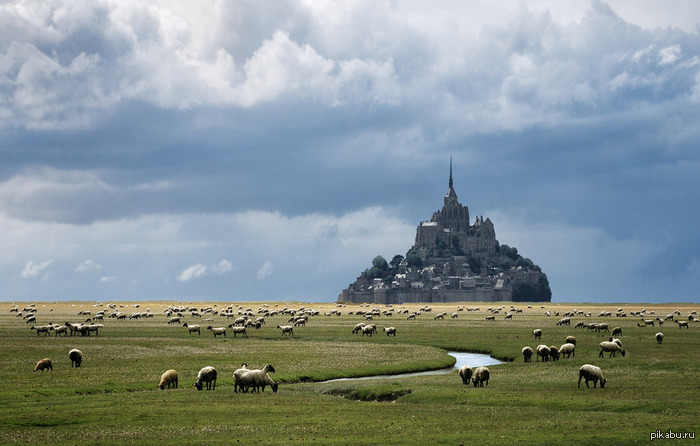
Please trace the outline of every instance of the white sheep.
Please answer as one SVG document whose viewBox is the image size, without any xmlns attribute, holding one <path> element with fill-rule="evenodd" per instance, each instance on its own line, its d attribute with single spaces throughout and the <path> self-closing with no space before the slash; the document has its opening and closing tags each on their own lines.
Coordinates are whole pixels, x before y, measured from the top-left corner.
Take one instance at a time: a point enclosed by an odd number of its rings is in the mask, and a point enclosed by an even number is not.
<svg viewBox="0 0 700 446">
<path fill-rule="evenodd" d="M 565 343 L 569 343 L 575 345 L 576 345 L 576 337 L 572 336 L 567 336 L 565 340 Z"/>
<path fill-rule="evenodd" d="M 199 391 L 203 390 L 203 383 L 206 383 L 206 390 L 214 390 L 215 388 L 217 376 L 217 372 L 215 368 L 210 366 L 206 366 L 200 370 L 197 376 L 197 380 L 194 385 Z"/>
<path fill-rule="evenodd" d="M 263 392 L 266 385 L 270 385 L 275 393 L 277 391 L 278 385 L 269 377 L 268 373 L 274 373 L 275 369 L 272 365 L 268 364 L 262 369 L 252 369 L 243 368 L 239 369 L 234 372 L 234 391 L 236 392 L 240 389 L 245 392 L 248 388 L 252 387 L 254 391 L 258 391 L 260 388 Z"/>
<path fill-rule="evenodd" d="M 564 343 L 559 349 L 559 353 L 561 356 L 565 356 L 569 358 L 573 355 L 575 358 L 575 344 L 568 343 Z"/>
<path fill-rule="evenodd" d="M 535 339 L 541 339 L 542 334 L 542 330 L 540 329 L 536 329 L 532 331 L 532 333 Z"/>
<path fill-rule="evenodd" d="M 542 358 L 543 362 L 547 362 L 549 359 L 551 352 L 550 348 L 548 346 L 544 345 L 538 345 L 536 348 L 536 356 L 537 354 L 536 362 L 539 362 L 539 358 Z"/>
<path fill-rule="evenodd" d="M 206 328 L 209 330 L 213 333 L 215 340 L 218 335 L 222 335 L 226 338 L 226 328 L 224 327 L 217 327 L 215 328 L 210 325 Z"/>
<path fill-rule="evenodd" d="M 190 335 L 194 332 L 197 332 L 201 337 L 200 325 L 188 325 L 186 322 L 185 324 L 184 322 L 183 327 L 187 327 L 188 331 L 189 336 Z"/>
<path fill-rule="evenodd" d="M 53 371 L 53 367 L 50 359 L 48 358 L 44 358 L 37 363 L 33 371 L 33 372 L 40 371 L 48 370 Z"/>
<path fill-rule="evenodd" d="M 465 385 L 469 384 L 473 373 L 472 368 L 465 365 L 466 366 L 462 366 L 459 370 L 459 375 Z"/>
<path fill-rule="evenodd" d="M 531 356 L 533 355 L 533 351 L 531 347 L 527 346 L 525 347 L 523 347 L 522 352 L 524 360 L 524 362 L 531 362 Z"/>
<path fill-rule="evenodd" d="M 278 325 L 277 328 L 282 330 L 282 335 L 285 336 L 285 335 L 289 336 L 293 336 L 293 326 L 284 326 Z"/>
<path fill-rule="evenodd" d="M 659 333 L 656 333 L 655 337 L 658 344 L 661 344 L 663 340 L 664 336 L 662 332 L 657 332 Z"/>
<path fill-rule="evenodd" d="M 603 352 L 608 352 L 610 353 L 609 357 L 615 357 L 616 353 L 620 352 L 624 358 L 625 354 L 625 350 L 621 346 L 614 342 L 609 342 L 605 341 L 600 343 L 601 350 L 598 357 L 603 357 Z"/>
<path fill-rule="evenodd" d="M 688 328 L 689 328 L 688 321 L 682 321 L 676 320 L 677 323 L 679 327 L 679 329 L 683 327 Z"/>
<path fill-rule="evenodd" d="M 606 385 L 606 380 L 603 376 L 600 368 L 596 366 L 588 364 L 586 364 L 580 367 L 579 372 L 578 388 L 580 388 L 580 383 L 582 378 L 585 379 L 586 387 L 589 388 L 589 381 L 594 381 L 594 389 L 599 381 L 602 389 Z"/>
<path fill-rule="evenodd" d="M 393 335 L 395 338 L 396 334 L 396 328 L 394 327 L 384 327 L 383 329 L 387 334 L 387 336 Z"/>
<path fill-rule="evenodd" d="M 166 385 L 169 390 L 172 384 L 174 389 L 178 387 L 178 375 L 175 370 L 171 369 L 163 373 L 160 379 L 160 381 L 157 387 L 161 390 L 165 390 Z"/>
<path fill-rule="evenodd" d="M 69 351 L 69 358 L 71 361 L 71 366 L 74 367 L 80 367 L 83 359 L 83 355 L 81 351 L 77 349 L 73 349 Z"/>
<path fill-rule="evenodd" d="M 60 334 L 64 334 L 62 335 L 67 336 L 68 334 L 68 327 L 64 325 L 57 325 L 59 326 L 54 326 L 55 336 L 58 337 L 59 335 Z"/>
<path fill-rule="evenodd" d="M 231 324 L 227 327 L 231 328 L 232 334 L 233 332 L 234 337 L 237 337 L 237 334 L 242 334 L 242 336 L 247 338 L 248 337 L 247 333 L 246 328 L 245 326 L 235 326 Z"/>
<path fill-rule="evenodd" d="M 38 337 L 40 333 L 44 333 L 45 337 L 49 335 L 49 331 L 53 329 L 53 325 L 47 325 L 45 326 L 33 326 L 32 325 L 31 330 L 36 330 Z"/>
<path fill-rule="evenodd" d="M 483 366 L 479 367 L 474 371 L 472 381 L 475 387 L 484 387 L 484 382 L 486 387 L 488 387 L 488 383 L 490 376 L 490 372 L 488 368 Z"/>
<path fill-rule="evenodd" d="M 169 326 L 171 324 L 181 324 L 181 320 L 180 317 L 172 317 L 168 322 Z"/>
<path fill-rule="evenodd" d="M 361 332 L 362 328 L 367 324 L 365 322 L 361 322 L 357 324 L 353 327 L 352 334 L 355 334 Z"/>
<path fill-rule="evenodd" d="M 614 327 L 612 331 L 611 336 L 621 335 L 622 334 L 622 330 L 621 327 Z"/>
<path fill-rule="evenodd" d="M 367 335 L 371 337 L 376 330 L 372 325 L 367 325 L 363 327 L 362 328 L 362 334 L 363 336 Z"/>
</svg>

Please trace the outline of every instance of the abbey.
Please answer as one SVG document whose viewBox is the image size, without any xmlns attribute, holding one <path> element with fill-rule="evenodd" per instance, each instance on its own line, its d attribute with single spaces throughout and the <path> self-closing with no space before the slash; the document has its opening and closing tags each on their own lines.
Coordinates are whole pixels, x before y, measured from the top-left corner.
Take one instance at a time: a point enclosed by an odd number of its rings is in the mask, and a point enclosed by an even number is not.
<svg viewBox="0 0 700 446">
<path fill-rule="evenodd" d="M 479 216 L 471 223 L 468 207 L 460 204 L 453 186 L 452 165 L 450 160 L 449 184 L 442 209 L 435 212 L 430 220 L 422 222 L 418 225 L 414 244 L 405 256 L 397 255 L 389 262 L 380 256 L 375 257 L 372 267 L 366 270 L 338 296 L 338 302 L 397 304 L 409 302 L 512 301 L 551 301 L 551 292 L 546 275 L 529 259 L 522 257 L 515 248 L 499 244 L 496 238 L 494 226 L 490 219 Z"/>
</svg>

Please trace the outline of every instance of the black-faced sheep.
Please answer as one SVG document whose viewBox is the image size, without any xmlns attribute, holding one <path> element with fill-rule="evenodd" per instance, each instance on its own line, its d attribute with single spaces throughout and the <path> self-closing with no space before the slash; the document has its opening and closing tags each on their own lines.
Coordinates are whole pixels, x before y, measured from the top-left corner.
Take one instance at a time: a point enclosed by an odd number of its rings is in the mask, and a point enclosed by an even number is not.
<svg viewBox="0 0 700 446">
<path fill-rule="evenodd" d="M 570 325 L 570 318 L 566 317 L 561 319 L 556 323 L 557 326 Z"/>
<path fill-rule="evenodd" d="M 617 352 L 621 353 L 624 358 L 625 354 L 625 350 L 621 346 L 614 342 L 601 342 L 600 345 L 601 350 L 598 357 L 603 357 L 603 352 L 608 352 L 610 353 L 609 357 L 615 357 Z"/>
<path fill-rule="evenodd" d="M 659 333 L 656 333 L 655 337 L 658 344 L 661 344 L 663 340 L 664 336 L 662 332 L 657 332 Z"/>
<path fill-rule="evenodd" d="M 575 345 L 576 345 L 576 337 L 572 336 L 567 336 L 565 340 L 565 343 L 569 343 Z"/>
<path fill-rule="evenodd" d="M 524 362 L 531 362 L 531 358 L 533 354 L 533 351 L 531 347 L 527 346 L 522 348 L 522 353 L 524 360 Z"/>
<path fill-rule="evenodd" d="M 53 367 L 50 359 L 48 358 L 44 358 L 38 362 L 32 372 L 48 370 L 53 371 Z"/>
<path fill-rule="evenodd" d="M 236 393 L 239 389 L 245 392 L 248 388 L 252 387 L 254 391 L 258 391 L 259 387 L 263 392 L 266 385 L 270 385 L 275 393 L 277 391 L 278 385 L 269 377 L 268 373 L 274 373 L 275 369 L 272 365 L 268 364 L 262 369 L 254 369 L 240 368 L 234 372 L 234 390 Z"/>
<path fill-rule="evenodd" d="M 194 332 L 197 332 L 201 337 L 200 325 L 188 325 L 186 322 L 185 324 L 184 322 L 183 327 L 187 327 L 188 331 L 189 336 L 190 335 Z"/>
<path fill-rule="evenodd" d="M 460 368 L 458 372 L 460 377 L 465 385 L 470 383 L 471 379 L 473 373 L 472 368 L 465 365 Z"/>
<path fill-rule="evenodd" d="M 594 381 L 594 389 L 599 381 L 600 382 L 601 388 L 605 388 L 606 380 L 603 376 L 600 368 L 596 366 L 588 364 L 586 364 L 580 367 L 579 372 L 578 388 L 580 388 L 580 383 L 582 378 L 585 379 L 586 387 L 589 388 L 589 381 Z"/>
<path fill-rule="evenodd" d="M 172 317 L 168 322 L 169 326 L 171 324 L 181 324 L 181 320 L 180 317 Z"/>
<path fill-rule="evenodd" d="M 543 358 L 542 359 L 543 362 L 547 362 L 549 360 L 551 351 L 549 347 L 545 345 L 539 345 L 536 349 L 536 356 L 537 354 L 536 362 L 539 362 L 539 358 Z"/>
<path fill-rule="evenodd" d="M 361 322 L 357 324 L 353 327 L 352 334 L 355 334 L 361 332 L 362 328 L 367 324 L 365 322 Z"/>
<path fill-rule="evenodd" d="M 169 390 L 172 384 L 173 388 L 178 388 L 178 375 L 175 370 L 171 369 L 163 373 L 160 379 L 160 381 L 157 387 L 161 390 L 163 390 L 167 387 Z"/>
<path fill-rule="evenodd" d="M 203 390 L 203 383 L 206 383 L 206 390 L 211 390 L 215 389 L 216 382 L 217 376 L 217 372 L 215 368 L 210 366 L 206 366 L 200 370 L 197 376 L 197 380 L 194 385 L 199 391 Z"/>
<path fill-rule="evenodd" d="M 247 333 L 246 328 L 245 326 L 233 326 L 232 324 L 228 326 L 231 330 L 235 338 L 236 336 L 237 338 L 237 334 L 241 334 L 242 336 L 246 338 L 248 337 Z"/>
<path fill-rule="evenodd" d="M 218 335 L 222 335 L 226 338 L 226 328 L 224 327 L 212 327 L 211 325 L 206 328 L 209 330 L 213 333 L 215 340 Z"/>
<path fill-rule="evenodd" d="M 540 329 L 536 329 L 532 331 L 532 333 L 534 337 L 534 339 L 541 339 L 542 334 L 542 330 Z"/>
<path fill-rule="evenodd" d="M 83 359 L 83 355 L 81 351 L 77 349 L 73 349 L 69 351 L 69 358 L 71 361 L 71 366 L 74 367 L 80 367 Z"/>
<path fill-rule="evenodd" d="M 550 352 L 550 360 L 553 361 L 558 361 L 560 356 L 560 354 L 558 349 L 556 346 L 552 345 L 553 346 L 549 346 Z"/>
<path fill-rule="evenodd" d="M 682 321 L 676 320 L 677 323 L 679 327 L 679 329 L 683 327 L 688 328 L 689 328 L 688 321 Z"/>
<path fill-rule="evenodd" d="M 375 331 L 375 328 L 370 325 L 365 325 L 367 326 L 362 327 L 362 334 L 363 336 L 367 335 L 371 337 Z"/>
<path fill-rule="evenodd" d="M 612 331 L 611 336 L 615 336 L 620 335 L 622 334 L 622 330 L 621 327 L 614 327 Z"/>
<path fill-rule="evenodd" d="M 53 329 L 53 325 L 47 325 L 45 326 L 33 326 L 29 329 L 34 330 L 36 330 L 38 336 L 40 333 L 44 333 L 45 337 L 49 335 L 49 331 Z"/>
<path fill-rule="evenodd" d="M 565 356 L 569 358 L 573 355 L 575 358 L 575 344 L 568 343 L 564 343 L 559 349 L 559 353 L 561 356 Z"/>
<path fill-rule="evenodd" d="M 488 368 L 483 366 L 479 367 L 474 371 L 472 381 L 475 387 L 484 387 L 484 384 L 487 388 L 490 377 L 490 372 Z"/>
<path fill-rule="evenodd" d="M 282 330 L 282 335 L 285 336 L 285 335 L 289 336 L 293 336 L 293 326 L 284 326 L 278 325 L 277 328 Z"/>
<path fill-rule="evenodd" d="M 396 334 L 396 328 L 394 327 L 384 327 L 383 329 L 387 334 L 387 336 L 393 335 L 395 338 Z"/>
</svg>

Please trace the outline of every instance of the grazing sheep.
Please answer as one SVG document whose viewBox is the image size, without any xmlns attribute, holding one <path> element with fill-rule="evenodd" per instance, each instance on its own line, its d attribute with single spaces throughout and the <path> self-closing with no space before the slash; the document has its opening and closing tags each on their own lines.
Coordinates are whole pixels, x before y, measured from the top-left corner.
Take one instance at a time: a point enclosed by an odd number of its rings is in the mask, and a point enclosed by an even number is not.
<svg viewBox="0 0 700 446">
<path fill-rule="evenodd" d="M 215 340 L 218 335 L 222 335 L 226 338 L 226 328 L 224 327 L 217 327 L 215 328 L 210 325 L 206 328 L 209 330 L 213 333 Z"/>
<path fill-rule="evenodd" d="M 179 325 L 181 322 L 180 317 L 172 317 L 168 322 L 169 326 L 171 324 L 175 324 L 175 323 Z"/>
<path fill-rule="evenodd" d="M 48 370 L 53 371 L 53 367 L 50 359 L 48 358 L 44 358 L 37 363 L 33 371 L 33 372 L 40 371 Z"/>
<path fill-rule="evenodd" d="M 621 327 L 614 327 L 612 331 L 611 336 L 621 335 L 622 334 L 622 330 Z"/>
<path fill-rule="evenodd" d="M 54 326 L 55 336 L 57 337 L 61 334 L 63 334 L 65 336 L 69 335 L 68 334 L 68 327 L 64 325 L 60 325 L 58 326 Z"/>
<path fill-rule="evenodd" d="M 172 384 L 174 389 L 178 387 L 178 375 L 175 370 L 171 369 L 163 373 L 160 379 L 160 382 L 157 387 L 161 390 L 165 390 L 166 385 L 169 390 Z"/>
<path fill-rule="evenodd" d="M 188 334 L 191 335 L 191 333 L 196 332 L 201 336 L 200 325 L 189 325 L 186 323 L 184 323 L 183 326 L 188 328 Z"/>
<path fill-rule="evenodd" d="M 234 391 L 236 392 L 240 389 L 245 392 L 248 388 L 252 387 L 254 392 L 257 392 L 260 387 L 263 392 L 266 385 L 270 385 L 275 393 L 277 390 L 277 384 L 269 377 L 268 373 L 274 373 L 275 369 L 272 365 L 268 364 L 262 368 L 264 369 L 255 369 L 251 370 L 246 368 L 237 369 L 234 373 Z"/>
<path fill-rule="evenodd" d="M 383 329 L 387 334 L 387 336 L 393 335 L 395 338 L 396 334 L 396 328 L 394 327 L 384 327 Z"/>
<path fill-rule="evenodd" d="M 676 320 L 677 323 L 679 327 L 679 329 L 683 327 L 689 328 L 688 321 L 682 321 Z"/>
<path fill-rule="evenodd" d="M 552 345 L 553 346 L 549 346 L 550 352 L 550 360 L 553 361 L 558 361 L 560 356 L 560 354 L 558 349 L 556 346 Z"/>
<path fill-rule="evenodd" d="M 236 375 L 242 376 L 242 374 L 248 371 L 248 367 L 247 363 L 243 363 L 240 368 L 235 371 L 234 372 L 233 376 L 234 380 L 234 392 L 238 393 L 238 388 L 240 387 L 241 392 L 242 391 L 247 391 L 247 387 L 245 387 L 242 385 L 239 386 L 239 383 L 236 380 Z"/>
<path fill-rule="evenodd" d="M 542 358 L 543 362 L 547 362 L 549 359 L 551 351 L 549 347 L 545 345 L 538 345 L 536 349 L 537 359 L 536 357 L 536 362 L 539 362 L 539 358 Z"/>
<path fill-rule="evenodd" d="M 69 351 L 69 358 L 71 361 L 71 366 L 74 367 L 80 367 L 83 359 L 83 355 L 81 351 L 77 349 L 73 349 Z"/>
<path fill-rule="evenodd" d="M 540 329 L 536 329 L 532 331 L 532 333 L 535 339 L 541 339 L 542 334 L 542 330 Z"/>
<path fill-rule="evenodd" d="M 561 356 L 565 356 L 569 358 L 573 355 L 575 358 L 575 344 L 569 343 L 568 342 L 564 344 L 559 348 L 559 353 Z"/>
<path fill-rule="evenodd" d="M 282 330 L 282 335 L 285 336 L 285 335 L 289 336 L 293 336 L 293 326 L 284 326 L 278 325 L 277 328 Z"/>
<path fill-rule="evenodd" d="M 471 380 L 472 374 L 473 373 L 472 368 L 465 365 L 466 366 L 462 366 L 459 370 L 459 375 L 465 385 L 469 384 Z"/>
<path fill-rule="evenodd" d="M 353 327 L 352 334 L 355 334 L 361 332 L 362 328 L 367 324 L 365 322 L 361 322 L 357 324 Z"/>
<path fill-rule="evenodd" d="M 662 332 L 657 332 L 659 333 L 656 333 L 655 337 L 658 344 L 661 344 L 663 340 L 664 336 Z"/>
<path fill-rule="evenodd" d="M 370 326 L 371 325 L 367 325 L 363 327 L 362 328 L 362 334 L 363 336 L 367 335 L 371 337 L 375 331 L 374 327 Z"/>
<path fill-rule="evenodd" d="M 578 388 L 580 388 L 580 383 L 582 378 L 585 379 L 586 387 L 589 388 L 589 381 L 594 381 L 594 389 L 599 381 L 602 389 L 606 385 L 606 380 L 603 376 L 600 368 L 596 366 L 588 364 L 586 364 L 580 367 L 579 372 Z"/>
<path fill-rule="evenodd" d="M 565 343 L 569 343 L 575 345 L 576 345 L 576 337 L 572 336 L 567 336 L 565 340 Z"/>
<path fill-rule="evenodd" d="M 596 325 L 596 331 L 599 332 L 603 331 L 605 332 L 609 332 L 608 324 L 606 323 L 599 323 L 597 324 Z"/>
<path fill-rule="evenodd" d="M 533 355 L 533 351 L 531 347 L 527 346 L 525 347 L 523 347 L 522 352 L 524 358 L 524 362 L 531 362 L 531 356 Z"/>
<path fill-rule="evenodd" d="M 217 376 L 217 372 L 215 368 L 210 366 L 206 366 L 200 370 L 197 376 L 197 380 L 194 385 L 199 391 L 203 390 L 203 383 L 206 383 L 206 390 L 214 390 L 215 388 Z"/>
<path fill-rule="evenodd" d="M 472 381 L 475 387 L 484 387 L 484 382 L 486 387 L 488 387 L 488 383 L 490 376 L 490 372 L 488 368 L 483 366 L 479 367 L 474 371 Z"/>
<path fill-rule="evenodd" d="M 237 337 L 237 334 L 242 334 L 242 336 L 246 338 L 248 337 L 247 333 L 246 328 L 245 326 L 233 326 L 231 323 L 228 327 L 232 330 L 234 337 Z"/>
<path fill-rule="evenodd" d="M 625 351 L 620 345 L 615 342 L 606 342 L 604 341 L 599 344 L 601 348 L 599 355 L 599 357 L 603 357 L 603 352 L 608 352 L 610 353 L 609 357 L 615 357 L 616 353 L 620 352 L 624 358 L 625 354 Z"/>
<path fill-rule="evenodd" d="M 561 319 L 556 323 L 557 326 L 570 325 L 570 318 L 566 317 Z"/>
<path fill-rule="evenodd" d="M 484 319 L 488 321 L 490 320 L 491 321 L 495 321 L 495 316 L 491 315 L 492 316 L 488 316 Z"/>
</svg>

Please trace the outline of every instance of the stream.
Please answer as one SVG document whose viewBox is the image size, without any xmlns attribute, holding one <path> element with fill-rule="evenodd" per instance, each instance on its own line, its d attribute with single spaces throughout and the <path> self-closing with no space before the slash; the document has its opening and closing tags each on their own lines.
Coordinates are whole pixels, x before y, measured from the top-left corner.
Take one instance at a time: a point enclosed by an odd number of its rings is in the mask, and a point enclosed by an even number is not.
<svg viewBox="0 0 700 446">
<path fill-rule="evenodd" d="M 430 375 L 436 375 L 449 373 L 454 371 L 465 365 L 475 368 L 481 366 L 487 366 L 505 363 L 488 355 L 484 354 L 457 352 L 447 352 L 457 360 L 452 367 L 441 369 L 428 371 L 388 375 L 379 375 L 350 378 L 342 378 L 323 381 L 324 383 L 355 380 L 382 379 L 391 379 Z"/>
</svg>

